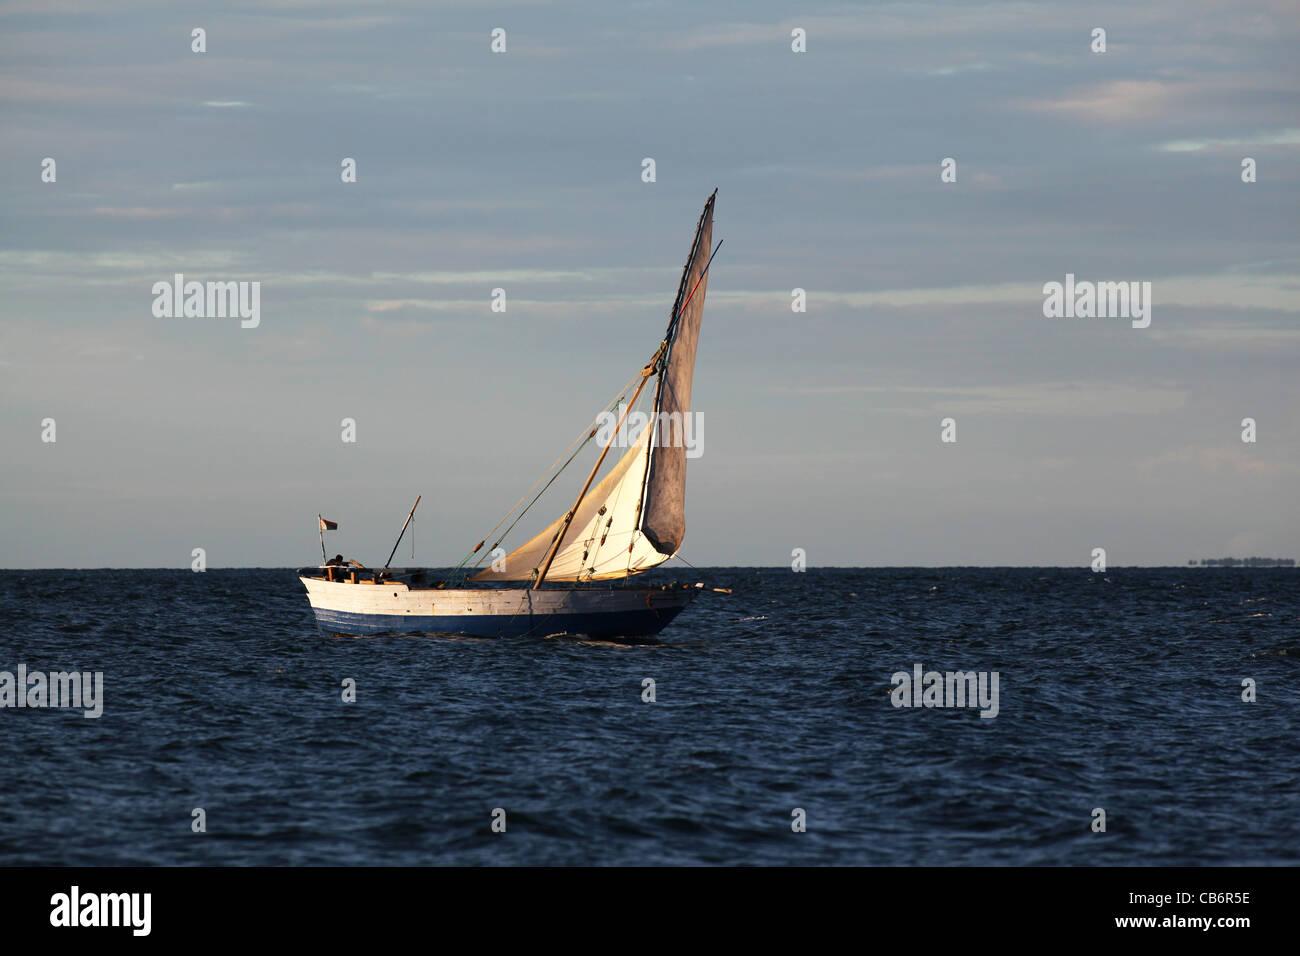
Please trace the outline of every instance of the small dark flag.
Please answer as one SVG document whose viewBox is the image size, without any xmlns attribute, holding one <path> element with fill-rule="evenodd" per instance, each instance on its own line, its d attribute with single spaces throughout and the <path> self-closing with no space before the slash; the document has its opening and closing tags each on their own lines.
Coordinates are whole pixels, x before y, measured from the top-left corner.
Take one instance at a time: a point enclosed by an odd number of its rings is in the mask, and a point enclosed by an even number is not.
<svg viewBox="0 0 1300 956">
<path fill-rule="evenodd" d="M 320 528 L 321 531 L 328 530 L 337 530 L 338 526 L 337 522 L 330 521 L 319 516 Z"/>
</svg>

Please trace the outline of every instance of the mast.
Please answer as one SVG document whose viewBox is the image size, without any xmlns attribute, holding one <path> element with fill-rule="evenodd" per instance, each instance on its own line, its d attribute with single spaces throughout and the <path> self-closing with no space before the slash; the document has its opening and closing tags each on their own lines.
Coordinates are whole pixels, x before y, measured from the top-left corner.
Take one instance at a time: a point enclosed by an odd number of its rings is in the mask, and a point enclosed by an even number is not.
<svg viewBox="0 0 1300 956">
<path fill-rule="evenodd" d="M 422 496 L 417 494 L 417 498 L 403 526 L 389 558 L 384 567 L 387 569 L 390 565 L 393 557 L 404 535 L 406 529 L 413 517 L 414 513 L 420 502 Z"/>
</svg>

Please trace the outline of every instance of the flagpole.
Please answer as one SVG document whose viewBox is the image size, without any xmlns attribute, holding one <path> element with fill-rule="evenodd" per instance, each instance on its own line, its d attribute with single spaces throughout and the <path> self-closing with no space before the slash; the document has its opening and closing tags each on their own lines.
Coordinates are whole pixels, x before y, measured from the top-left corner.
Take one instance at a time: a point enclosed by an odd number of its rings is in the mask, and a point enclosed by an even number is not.
<svg viewBox="0 0 1300 956">
<path fill-rule="evenodd" d="M 318 530 L 322 552 L 322 565 L 326 565 L 327 561 L 326 553 L 323 541 L 324 520 L 320 514 L 318 514 Z"/>
</svg>

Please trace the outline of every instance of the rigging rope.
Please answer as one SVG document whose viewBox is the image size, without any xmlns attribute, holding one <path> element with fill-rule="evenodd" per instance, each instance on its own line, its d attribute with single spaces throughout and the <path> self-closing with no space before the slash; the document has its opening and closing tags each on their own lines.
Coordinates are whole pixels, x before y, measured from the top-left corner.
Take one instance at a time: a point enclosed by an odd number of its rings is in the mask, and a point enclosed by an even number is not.
<svg viewBox="0 0 1300 956">
<path fill-rule="evenodd" d="M 600 418 L 599 414 L 589 425 L 561 454 L 533 485 L 505 514 L 491 530 L 452 570 L 445 583 L 449 584 L 469 574 L 460 574 L 472 557 L 481 550 L 486 542 L 511 516 L 565 456 L 572 448 L 572 453 L 525 507 L 497 539 L 487 553 L 472 565 L 471 572 L 477 569 L 485 557 L 498 547 L 509 533 L 571 463 L 596 434 Z M 617 407 L 643 376 L 639 371 L 615 396 L 604 408 L 601 414 Z"/>
</svg>

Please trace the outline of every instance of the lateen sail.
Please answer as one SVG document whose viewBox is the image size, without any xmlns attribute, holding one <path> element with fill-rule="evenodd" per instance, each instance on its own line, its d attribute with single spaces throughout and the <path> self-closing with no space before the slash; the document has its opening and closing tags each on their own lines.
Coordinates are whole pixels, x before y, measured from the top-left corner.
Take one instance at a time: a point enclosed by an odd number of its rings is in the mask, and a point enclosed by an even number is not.
<svg viewBox="0 0 1300 956">
<path fill-rule="evenodd" d="M 710 258 L 715 190 L 701 215 L 693 247 L 685 269 L 674 308 L 674 319 L 669 328 L 669 353 L 656 396 L 657 428 L 646 490 L 645 508 L 641 526 L 644 534 L 659 552 L 672 555 L 680 548 L 685 534 L 685 490 L 686 468 L 685 428 L 689 414 L 695 357 L 707 283 L 706 268 Z M 680 306 L 688 296 L 684 311 Z"/>
<path fill-rule="evenodd" d="M 684 506 L 686 454 L 684 429 L 689 412 L 693 369 L 707 281 L 715 192 L 702 213 L 676 299 L 666 341 L 667 358 L 662 365 L 649 424 L 627 452 L 581 500 L 545 577 L 549 581 L 581 581 L 620 578 L 657 566 L 675 555 L 685 534 Z M 524 544 L 505 555 L 503 571 L 486 568 L 472 577 L 476 581 L 523 581 L 535 578 L 568 516 L 561 516 Z"/>
</svg>

